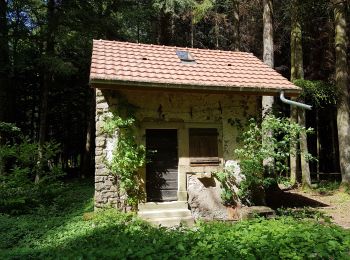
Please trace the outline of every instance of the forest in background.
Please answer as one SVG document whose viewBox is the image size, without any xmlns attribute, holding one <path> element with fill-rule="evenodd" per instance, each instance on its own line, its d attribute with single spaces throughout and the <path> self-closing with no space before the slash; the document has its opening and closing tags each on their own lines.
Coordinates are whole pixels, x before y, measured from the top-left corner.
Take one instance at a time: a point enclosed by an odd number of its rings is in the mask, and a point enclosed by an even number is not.
<svg viewBox="0 0 350 260">
<path fill-rule="evenodd" d="M 63 166 L 65 170 L 74 174 L 93 175 L 94 121 L 94 98 L 93 91 L 89 86 L 89 74 L 92 46 L 92 39 L 101 39 L 225 50 L 237 50 L 251 52 L 263 60 L 263 1 L 257 0 L 202 0 L 104 0 L 100 1 L 56 0 L 0 0 L 0 121 L 15 123 L 26 136 L 42 145 L 47 141 L 53 140 L 60 144 L 60 151 L 56 158 Z M 309 0 L 304 1 L 296 0 L 287 1 L 275 0 L 273 4 L 273 38 L 274 68 L 287 78 L 291 79 L 291 34 L 293 27 L 293 17 L 298 19 L 302 45 L 303 77 L 308 80 L 321 80 L 333 86 L 336 82 L 336 66 L 334 5 L 340 2 L 344 4 L 347 22 L 349 23 L 349 1 Z M 308 140 L 309 151 L 319 158 L 321 163 L 310 166 L 312 171 L 339 172 L 336 109 L 335 104 L 330 102 L 306 114 L 306 125 L 315 127 L 317 134 Z M 348 25 L 346 34 L 350 35 Z"/>
</svg>

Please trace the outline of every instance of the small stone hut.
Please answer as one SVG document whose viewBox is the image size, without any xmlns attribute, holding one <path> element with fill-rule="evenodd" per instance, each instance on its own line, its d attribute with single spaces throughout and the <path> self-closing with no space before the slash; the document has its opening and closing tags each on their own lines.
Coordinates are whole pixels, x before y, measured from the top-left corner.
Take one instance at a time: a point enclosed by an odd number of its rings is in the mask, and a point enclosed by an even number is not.
<svg viewBox="0 0 350 260">
<path fill-rule="evenodd" d="M 120 199 L 115 182 L 105 163 L 111 155 L 114 146 L 117 140 L 108 136 L 103 130 L 105 117 L 118 106 L 118 97 L 122 96 L 130 104 L 137 107 L 136 116 L 138 123 L 136 139 L 148 149 L 156 152 L 151 161 L 139 171 L 146 194 L 146 202 L 139 205 L 140 213 L 149 218 L 160 218 L 162 210 L 166 212 L 163 218 L 174 219 L 191 217 L 198 218 L 228 218 L 220 197 L 220 185 L 211 174 L 223 168 L 227 161 L 234 160 L 234 150 L 237 146 L 237 138 L 240 133 L 236 124 L 242 123 L 251 116 L 258 116 L 261 109 L 261 96 L 276 96 L 282 89 L 287 96 L 297 96 L 301 90 L 250 53 L 140 44 L 114 41 L 94 40 L 91 68 L 90 83 L 96 92 L 96 139 L 95 162 L 95 207 L 100 208 L 110 205 L 117 205 Z"/>
</svg>

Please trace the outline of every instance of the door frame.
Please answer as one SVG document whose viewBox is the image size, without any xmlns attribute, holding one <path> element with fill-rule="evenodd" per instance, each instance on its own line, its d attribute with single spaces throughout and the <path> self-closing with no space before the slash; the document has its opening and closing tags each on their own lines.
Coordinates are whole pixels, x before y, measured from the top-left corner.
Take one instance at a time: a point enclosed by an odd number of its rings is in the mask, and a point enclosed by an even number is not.
<svg viewBox="0 0 350 260">
<path fill-rule="evenodd" d="M 188 136 L 184 122 L 157 122 L 151 121 L 153 122 L 142 122 L 140 127 L 140 131 L 139 142 L 146 147 L 146 129 L 160 129 L 158 130 L 166 129 L 172 129 L 177 130 L 177 140 L 178 144 L 177 148 L 178 160 L 178 180 L 177 201 L 187 201 L 187 179 L 186 175 L 185 166 L 188 160 Z M 141 177 L 142 187 L 146 193 L 146 166 L 143 166 L 139 173 Z"/>
</svg>

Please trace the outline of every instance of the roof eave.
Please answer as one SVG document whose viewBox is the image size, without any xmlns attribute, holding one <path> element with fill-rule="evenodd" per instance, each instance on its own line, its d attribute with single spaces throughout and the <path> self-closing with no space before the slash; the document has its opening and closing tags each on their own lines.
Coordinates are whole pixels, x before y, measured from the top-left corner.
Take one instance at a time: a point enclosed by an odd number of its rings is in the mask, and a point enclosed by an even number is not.
<svg viewBox="0 0 350 260">
<path fill-rule="evenodd" d="M 116 89 L 120 90 L 125 89 L 130 89 L 147 90 L 151 89 L 164 90 L 191 91 L 196 92 L 219 93 L 237 93 L 255 95 L 262 95 L 260 96 L 269 95 L 275 95 L 279 94 L 282 89 L 286 96 L 299 96 L 301 92 L 301 89 L 293 89 L 281 87 L 282 88 L 257 87 L 235 86 L 228 86 L 206 85 L 199 85 L 164 83 L 147 82 L 135 81 L 115 80 L 97 79 L 90 79 L 90 84 L 92 88 L 109 89 Z"/>
</svg>

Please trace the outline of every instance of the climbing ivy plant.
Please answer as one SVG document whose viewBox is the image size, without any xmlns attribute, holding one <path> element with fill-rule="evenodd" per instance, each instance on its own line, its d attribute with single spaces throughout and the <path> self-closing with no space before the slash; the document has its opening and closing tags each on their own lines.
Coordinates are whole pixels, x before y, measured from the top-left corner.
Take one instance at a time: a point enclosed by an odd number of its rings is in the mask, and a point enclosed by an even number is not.
<svg viewBox="0 0 350 260">
<path fill-rule="evenodd" d="M 112 112 L 112 115 L 105 120 L 104 131 L 112 137 L 116 137 L 116 143 L 112 153 L 112 157 L 108 160 L 106 160 L 106 164 L 115 178 L 115 180 L 118 185 L 119 192 L 126 195 L 126 203 L 130 206 L 133 211 L 137 210 L 138 203 L 144 199 L 145 195 L 141 186 L 141 182 L 138 170 L 145 165 L 146 151 L 145 146 L 137 143 L 136 138 L 136 128 L 135 107 L 128 103 L 123 97 L 118 97 L 118 109 Z"/>
<path fill-rule="evenodd" d="M 322 81 L 315 81 L 299 79 L 292 82 L 303 89 L 301 97 L 311 104 L 317 108 L 322 108 L 328 106 L 333 106 L 337 104 L 339 98 L 339 94 L 334 84 Z"/>
</svg>

